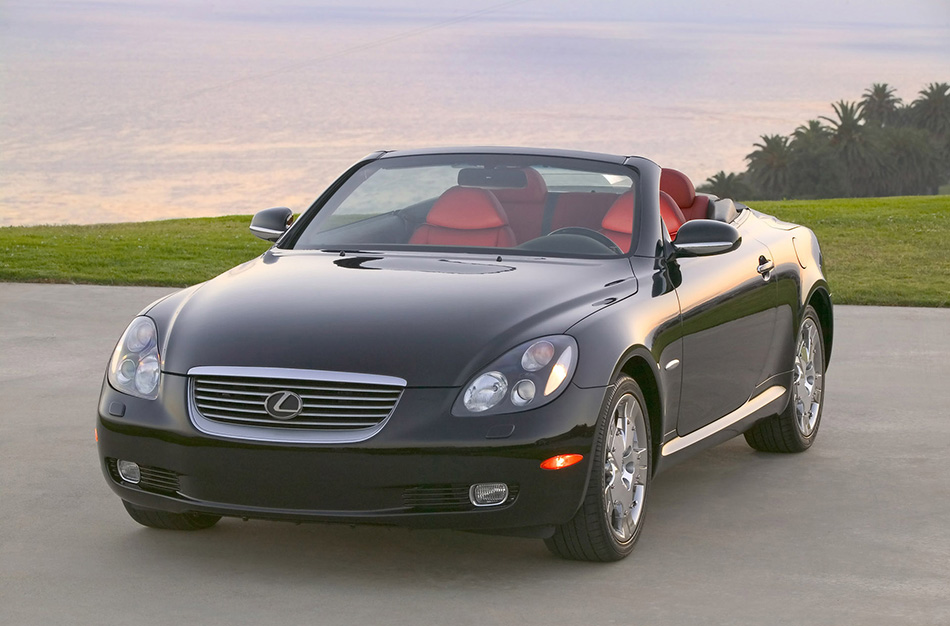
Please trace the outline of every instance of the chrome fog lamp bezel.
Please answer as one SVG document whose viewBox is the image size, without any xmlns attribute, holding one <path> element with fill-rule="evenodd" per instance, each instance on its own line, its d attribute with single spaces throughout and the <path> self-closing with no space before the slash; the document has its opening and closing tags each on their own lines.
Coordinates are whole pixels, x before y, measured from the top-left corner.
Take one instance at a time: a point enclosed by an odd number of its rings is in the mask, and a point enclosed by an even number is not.
<svg viewBox="0 0 950 626">
<path fill-rule="evenodd" d="M 491 483 L 477 483 L 470 486 L 469 493 L 470 503 L 476 507 L 489 507 L 502 505 L 508 500 L 510 493 L 510 489 L 506 483 L 496 482 Z M 479 502 L 478 493 L 480 490 L 497 491 L 501 495 L 500 499 L 496 499 L 489 502 Z"/>
<path fill-rule="evenodd" d="M 116 462 L 116 471 L 121 479 L 125 482 L 132 484 L 139 484 L 141 480 L 141 468 L 137 463 L 119 458 Z"/>
</svg>

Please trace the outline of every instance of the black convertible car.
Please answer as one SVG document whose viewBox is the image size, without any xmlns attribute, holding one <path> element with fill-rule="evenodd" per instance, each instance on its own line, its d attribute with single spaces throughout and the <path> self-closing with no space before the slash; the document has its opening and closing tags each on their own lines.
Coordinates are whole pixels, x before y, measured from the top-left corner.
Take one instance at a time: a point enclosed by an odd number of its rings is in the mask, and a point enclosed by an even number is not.
<svg viewBox="0 0 950 626">
<path fill-rule="evenodd" d="M 817 435 L 833 328 L 832 306 L 815 234 L 726 199 L 697 194 L 687 176 L 642 158 L 554 150 L 467 148 L 372 153 L 343 174 L 295 222 L 289 209 L 268 209 L 255 215 L 250 230 L 276 244 L 263 255 L 211 280 L 158 300 L 133 320 L 114 350 L 102 388 L 97 424 L 98 450 L 105 477 L 133 519 L 147 526 L 181 530 L 211 527 L 223 516 L 280 520 L 384 524 L 452 528 L 540 537 L 556 555 L 576 559 L 612 561 L 629 554 L 641 530 L 653 476 L 683 458 L 741 433 L 755 450 L 792 453 L 808 449 Z"/>
</svg>

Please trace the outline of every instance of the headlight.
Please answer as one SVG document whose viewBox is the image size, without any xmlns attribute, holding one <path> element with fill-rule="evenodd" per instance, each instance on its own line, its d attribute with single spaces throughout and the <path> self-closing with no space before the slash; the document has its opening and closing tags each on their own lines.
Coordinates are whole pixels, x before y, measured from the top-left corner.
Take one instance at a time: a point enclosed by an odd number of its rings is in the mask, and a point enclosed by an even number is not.
<svg viewBox="0 0 950 626">
<path fill-rule="evenodd" d="M 567 386 L 573 374 L 577 360 L 577 345 L 572 337 L 560 335 L 540 338 L 521 344 L 485 368 L 464 387 L 453 407 L 453 416 L 485 415 L 530 410 L 544 405 L 555 399 Z"/>
<path fill-rule="evenodd" d="M 118 391 L 141 398 L 150 399 L 157 399 L 160 376 L 160 358 L 157 345 L 158 335 L 156 325 L 149 317 L 141 316 L 135 318 L 124 333 L 115 350 L 109 365 L 108 376 L 110 384 Z"/>
</svg>

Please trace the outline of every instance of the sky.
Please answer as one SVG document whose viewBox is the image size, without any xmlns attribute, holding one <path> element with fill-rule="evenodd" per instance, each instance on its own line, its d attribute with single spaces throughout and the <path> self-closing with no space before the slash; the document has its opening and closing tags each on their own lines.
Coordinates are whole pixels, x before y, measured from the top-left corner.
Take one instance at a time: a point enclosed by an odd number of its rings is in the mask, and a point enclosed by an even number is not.
<svg viewBox="0 0 950 626">
<path fill-rule="evenodd" d="M 790 133 L 799 123 L 831 113 L 830 102 L 856 99 L 874 82 L 888 82 L 908 102 L 929 82 L 950 82 L 950 0 L 767 3 L 742 0 L 661 2 L 536 0 L 443 2 L 424 0 L 348 2 L 260 1 L 0 0 L 0 226 L 35 223 L 85 223 L 244 213 L 279 204 L 302 211 L 339 172 L 370 151 L 434 145 L 524 145 L 638 154 L 684 171 L 698 183 L 719 170 L 738 171 L 761 133 Z"/>
</svg>

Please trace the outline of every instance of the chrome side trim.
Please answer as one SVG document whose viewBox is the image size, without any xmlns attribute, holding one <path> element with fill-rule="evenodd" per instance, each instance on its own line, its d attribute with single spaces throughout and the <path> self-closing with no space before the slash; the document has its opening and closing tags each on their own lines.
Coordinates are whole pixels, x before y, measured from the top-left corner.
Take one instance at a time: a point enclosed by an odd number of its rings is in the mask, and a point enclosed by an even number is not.
<svg viewBox="0 0 950 626">
<path fill-rule="evenodd" d="M 372 427 L 334 431 L 292 430 L 255 425 L 249 426 L 216 422 L 202 417 L 195 400 L 195 376 L 218 376 L 251 377 L 391 385 L 405 387 L 408 382 L 401 378 L 357 373 L 281 368 L 202 366 L 191 368 L 188 372 L 188 411 L 190 420 L 197 430 L 207 435 L 264 443 L 327 444 L 339 445 L 362 442 L 378 434 L 386 425 L 400 403 L 398 399 L 387 417 Z"/>
<path fill-rule="evenodd" d="M 758 395 L 752 398 L 739 408 L 723 417 L 693 432 L 681 437 L 677 437 L 663 445 L 661 452 L 662 456 L 667 456 L 692 445 L 731 426 L 757 411 L 786 393 L 785 386 L 775 385 L 765 390 Z"/>
</svg>

